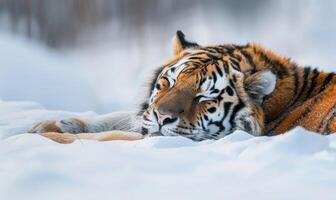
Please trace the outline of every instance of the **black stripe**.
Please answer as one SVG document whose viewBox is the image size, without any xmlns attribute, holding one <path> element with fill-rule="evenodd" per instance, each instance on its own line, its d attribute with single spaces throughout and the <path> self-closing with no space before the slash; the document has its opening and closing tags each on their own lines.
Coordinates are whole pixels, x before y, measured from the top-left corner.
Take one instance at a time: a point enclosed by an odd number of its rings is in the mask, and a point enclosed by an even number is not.
<svg viewBox="0 0 336 200">
<path fill-rule="evenodd" d="M 224 70 L 226 74 L 229 74 L 229 67 L 226 61 L 224 63 Z"/>
<path fill-rule="evenodd" d="M 206 80 L 206 78 L 202 78 L 204 79 L 201 79 L 200 83 L 200 87 Z"/>
<path fill-rule="evenodd" d="M 217 89 L 215 89 L 211 91 L 210 94 L 219 93 L 219 90 Z"/>
<path fill-rule="evenodd" d="M 154 75 L 151 80 L 150 83 L 150 90 L 145 101 L 141 104 L 141 107 L 137 114 L 140 115 L 144 114 L 143 113 L 149 106 L 147 102 L 148 102 L 151 95 L 155 87 L 156 83 L 158 77 L 162 71 L 164 67 L 165 66 L 161 67 L 155 70 L 153 74 L 154 74 Z"/>
<path fill-rule="evenodd" d="M 232 102 L 225 102 L 224 105 L 224 112 L 223 121 L 225 119 L 229 112 L 230 107 L 232 106 Z"/>
<path fill-rule="evenodd" d="M 305 67 L 304 70 L 303 83 L 302 87 L 299 94 L 296 98 L 292 103 L 291 105 L 294 105 L 299 99 L 301 97 L 307 86 L 307 82 L 308 82 L 307 80 L 309 75 L 311 71 L 311 68 L 309 67 Z M 284 119 L 287 119 L 285 118 L 282 119 L 273 127 L 269 130 L 269 134 L 271 135 L 272 131 L 276 129 L 277 128 L 279 124 L 281 124 Z M 311 105 L 313 105 L 312 103 Z"/>
<path fill-rule="evenodd" d="M 309 106 L 307 106 L 303 113 L 292 123 L 291 127 L 292 127 L 299 122 L 299 120 L 303 119 L 310 113 L 313 108 L 313 107 L 323 96 L 321 95 L 313 99 L 311 103 L 310 102 Z"/>
<path fill-rule="evenodd" d="M 225 49 L 228 54 L 232 54 L 234 50 L 235 50 L 233 46 L 225 45 L 227 46 L 224 46 Z"/>
<path fill-rule="evenodd" d="M 218 53 L 218 49 L 214 47 L 207 47 L 205 48 L 207 52 L 208 51 L 212 53 L 216 53 L 214 54 Z"/>
<path fill-rule="evenodd" d="M 319 132 L 323 134 L 324 132 L 323 133 L 323 128 L 326 129 L 332 120 L 336 115 L 336 102 L 331 109 L 332 111 L 326 114 L 326 116 L 324 116 L 322 121 L 321 122 L 320 127 L 319 125 L 318 132 Z M 328 115 L 329 117 L 327 120 Z"/>
<path fill-rule="evenodd" d="M 317 99 L 317 98 L 308 105 L 310 106 L 307 106 L 305 110 L 301 115 L 296 118 L 294 122 L 293 122 L 289 128 L 292 129 L 295 124 L 301 119 L 302 119 L 310 112 L 312 108 L 311 107 L 316 103 Z M 287 118 L 284 118 L 282 119 L 273 127 L 269 130 L 269 135 L 273 135 L 273 133 L 272 132 Z"/>
<path fill-rule="evenodd" d="M 309 74 L 311 70 L 311 68 L 309 67 L 305 67 L 304 70 L 304 74 L 302 82 L 303 82 L 302 85 L 301 89 L 299 93 L 296 97 L 294 101 L 293 100 L 292 105 L 296 103 L 302 95 L 307 86 L 307 79 Z"/>
<path fill-rule="evenodd" d="M 213 124 L 217 126 L 219 129 L 218 133 L 220 133 L 220 132 L 225 130 L 225 127 L 223 126 L 223 122 L 226 117 L 228 114 L 230 110 L 231 105 L 232 107 L 232 102 L 227 102 L 225 103 L 224 104 L 224 114 L 220 121 L 217 121 L 213 122 L 212 120 L 208 123 L 209 125 Z"/>
<path fill-rule="evenodd" d="M 266 64 L 267 65 L 271 66 L 275 71 L 279 78 L 279 79 L 283 79 L 286 76 L 288 76 L 288 71 L 287 71 L 285 66 L 277 60 L 270 59 L 265 53 L 258 51 L 254 48 L 254 51 Z"/>
<path fill-rule="evenodd" d="M 229 59 L 232 65 L 232 67 L 238 71 L 241 71 L 240 67 L 239 62 L 238 62 L 235 60 L 231 58 Z"/>
<path fill-rule="evenodd" d="M 201 52 L 192 53 L 194 54 L 188 54 L 194 56 L 205 55 L 205 52 L 203 51 L 199 51 Z"/>
<path fill-rule="evenodd" d="M 148 129 L 143 127 L 141 129 L 141 134 L 143 135 L 147 135 L 148 133 Z"/>
<path fill-rule="evenodd" d="M 198 57 L 195 55 L 187 58 L 191 61 L 192 60 L 199 60 L 204 58 L 202 57 Z"/>
<path fill-rule="evenodd" d="M 185 40 L 185 36 L 183 32 L 181 31 L 177 31 L 176 33 L 182 47 L 184 49 L 191 47 L 195 47 L 199 45 L 196 43 Z"/>
<path fill-rule="evenodd" d="M 199 119 L 201 123 L 201 126 L 203 130 L 206 130 L 204 123 L 201 117 L 199 118 L 201 119 Z M 199 126 L 199 121 L 198 124 Z"/>
<path fill-rule="evenodd" d="M 196 96 L 194 99 L 195 102 L 198 103 L 199 103 L 200 99 L 206 97 L 203 95 L 198 95 L 200 96 Z"/>
<path fill-rule="evenodd" d="M 229 96 L 233 96 L 234 94 L 234 93 L 233 89 L 229 86 L 228 87 L 227 85 L 226 90 Z"/>
<path fill-rule="evenodd" d="M 233 124 L 234 117 L 236 116 L 237 112 L 239 112 L 244 106 L 244 105 L 241 101 L 240 99 L 239 102 L 236 106 L 235 104 L 235 108 L 234 106 L 233 110 L 231 114 L 230 121 L 229 119 L 230 124 Z"/>
<path fill-rule="evenodd" d="M 138 111 L 138 115 L 142 115 L 144 112 L 149 106 L 150 105 L 146 102 L 145 102 L 141 104 L 141 109 L 142 110 Z"/>
<path fill-rule="evenodd" d="M 297 125 L 298 121 L 306 117 L 311 111 L 313 107 L 313 105 L 314 105 L 324 96 L 320 94 L 320 95 L 314 98 L 306 108 L 301 115 L 297 117 L 291 125 L 290 128 L 292 128 L 296 123 Z M 278 127 L 277 125 L 282 124 L 280 123 L 284 120 L 281 120 L 279 123 L 270 130 L 270 134 L 271 132 L 272 131 Z"/>
<path fill-rule="evenodd" d="M 217 80 L 217 77 L 215 73 L 213 71 L 212 73 L 214 81 L 215 84 Z"/>
<path fill-rule="evenodd" d="M 322 92 L 327 86 L 334 77 L 335 77 L 335 73 L 329 73 L 327 77 L 325 78 L 323 83 L 321 87 L 319 92 Z"/>
<path fill-rule="evenodd" d="M 244 119 L 242 119 L 241 123 L 242 123 L 244 127 L 244 131 L 248 133 L 251 133 L 252 131 L 252 129 L 251 122 L 248 121 Z"/>
<path fill-rule="evenodd" d="M 205 59 L 200 59 L 201 62 L 206 63 L 210 62 L 212 60 L 209 58 L 203 58 Z"/>
<path fill-rule="evenodd" d="M 216 108 L 214 107 L 212 107 L 206 110 L 211 113 L 212 113 L 216 112 Z"/>
<path fill-rule="evenodd" d="M 203 115 L 204 119 L 207 121 L 209 121 L 209 119 L 207 115 Z"/>
<path fill-rule="evenodd" d="M 241 52 L 244 57 L 245 57 L 252 68 L 252 71 L 255 72 L 256 70 L 256 66 L 254 62 L 253 61 L 252 57 L 251 56 L 247 51 L 243 50 Z"/>
<path fill-rule="evenodd" d="M 236 88 L 232 80 L 233 79 L 229 79 L 229 83 L 232 88 L 236 89 Z"/>
<path fill-rule="evenodd" d="M 218 104 L 220 103 L 221 100 L 222 102 L 223 98 L 222 96 L 225 91 L 225 89 L 223 89 L 219 92 L 221 93 L 217 96 Z"/>
<path fill-rule="evenodd" d="M 155 87 L 155 86 L 157 79 L 164 67 L 160 67 L 159 69 L 155 70 L 154 75 L 152 78 L 151 82 L 150 83 L 150 93 L 152 92 Z"/>
<path fill-rule="evenodd" d="M 313 73 L 313 78 L 312 78 L 310 86 L 308 91 L 305 96 L 304 100 L 307 100 L 311 95 L 316 86 L 317 82 L 317 78 L 319 74 L 317 69 L 315 68 L 312 73 Z"/>
<path fill-rule="evenodd" d="M 210 54 L 206 53 L 207 57 L 213 60 L 217 60 L 219 57 L 212 54 Z M 216 53 L 217 53 L 217 52 L 216 51 Z"/>
<path fill-rule="evenodd" d="M 237 79 L 235 75 L 233 75 L 233 82 L 235 82 L 236 84 L 237 80 Z"/>
<path fill-rule="evenodd" d="M 242 59 L 242 57 L 238 54 L 234 54 L 233 52 L 232 57 L 234 57 L 239 63 Z"/>
<path fill-rule="evenodd" d="M 299 87 L 298 89 L 299 83 L 299 79 L 297 69 L 297 67 L 294 67 L 293 71 L 294 81 L 295 86 L 294 84 L 295 89 L 294 94 L 297 94 Z"/>
<path fill-rule="evenodd" d="M 215 66 L 215 67 L 221 77 L 223 77 L 223 73 L 220 68 L 216 65 Z"/>
<path fill-rule="evenodd" d="M 326 130 L 324 132 L 328 134 L 332 133 L 331 132 L 331 129 L 330 131 L 329 127 L 331 123 L 334 119 L 336 117 L 336 113 L 334 113 L 334 114 L 329 120 L 326 126 Z"/>
<path fill-rule="evenodd" d="M 293 91 L 295 96 L 296 95 L 298 94 L 299 86 L 299 77 L 297 69 L 297 67 L 294 67 L 293 72 L 294 79 L 294 83 L 295 91 Z M 299 96 L 296 96 L 295 100 L 292 101 L 290 105 L 291 106 L 296 103 L 297 100 Z M 301 91 L 302 93 L 302 88 Z"/>
</svg>

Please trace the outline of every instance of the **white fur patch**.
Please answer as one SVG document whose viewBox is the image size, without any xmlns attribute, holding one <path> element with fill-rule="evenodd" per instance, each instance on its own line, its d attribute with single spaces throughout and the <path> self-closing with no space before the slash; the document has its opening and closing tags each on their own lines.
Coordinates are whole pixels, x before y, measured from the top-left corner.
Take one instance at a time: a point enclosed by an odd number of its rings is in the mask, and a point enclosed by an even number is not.
<svg viewBox="0 0 336 200">
<path fill-rule="evenodd" d="M 263 86 L 264 86 L 263 90 L 265 95 L 267 95 L 273 92 L 275 88 L 276 82 L 276 77 L 274 73 L 269 70 L 267 70 L 263 72 L 262 71 L 261 78 L 262 79 L 264 83 Z"/>
</svg>

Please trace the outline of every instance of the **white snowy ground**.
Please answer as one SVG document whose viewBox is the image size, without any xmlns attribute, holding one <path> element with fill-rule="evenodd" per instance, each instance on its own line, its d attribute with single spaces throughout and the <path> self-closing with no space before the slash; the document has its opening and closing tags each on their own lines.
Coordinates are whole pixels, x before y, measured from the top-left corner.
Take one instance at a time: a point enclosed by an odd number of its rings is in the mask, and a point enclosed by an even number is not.
<svg viewBox="0 0 336 200">
<path fill-rule="evenodd" d="M 36 200 L 55 199 L 159 199 L 335 199 L 336 179 L 336 135 L 322 136 L 298 128 L 284 135 L 273 137 L 253 137 L 243 132 L 237 132 L 227 137 L 217 141 L 206 141 L 197 143 L 182 137 L 155 137 L 133 142 L 118 141 L 104 142 L 88 141 L 82 140 L 66 145 L 59 144 L 35 134 L 22 134 L 33 122 L 48 118 L 57 119 L 77 115 L 87 116 L 95 113 L 83 113 L 79 114 L 57 111 L 49 111 L 44 109 L 36 103 L 22 102 L 8 102 L 0 101 L 0 135 L 4 138 L 0 139 L 0 200 L 12 200 L 32 199 Z"/>
</svg>

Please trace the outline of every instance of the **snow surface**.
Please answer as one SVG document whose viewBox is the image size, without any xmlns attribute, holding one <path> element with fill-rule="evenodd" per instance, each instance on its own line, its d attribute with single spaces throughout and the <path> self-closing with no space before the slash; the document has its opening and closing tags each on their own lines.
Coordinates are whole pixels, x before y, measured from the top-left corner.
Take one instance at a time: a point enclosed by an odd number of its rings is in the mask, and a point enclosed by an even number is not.
<svg viewBox="0 0 336 200">
<path fill-rule="evenodd" d="M 0 199 L 11 200 L 32 199 L 36 200 L 55 199 L 208 199 L 335 199 L 336 179 L 336 135 L 323 136 L 298 128 L 283 135 L 272 137 L 254 137 L 244 132 L 238 131 L 229 136 L 217 141 L 194 142 L 182 137 L 155 137 L 137 141 L 119 141 L 101 142 L 81 140 L 67 145 L 59 144 L 35 134 L 21 134 L 34 122 L 46 119 L 58 119 L 74 116 L 90 116 L 96 113 L 74 113 L 59 111 L 49 111 L 44 109 L 36 103 L 24 102 L 12 102 L 0 101 L 0 134 L 3 138 L 0 141 Z"/>
</svg>

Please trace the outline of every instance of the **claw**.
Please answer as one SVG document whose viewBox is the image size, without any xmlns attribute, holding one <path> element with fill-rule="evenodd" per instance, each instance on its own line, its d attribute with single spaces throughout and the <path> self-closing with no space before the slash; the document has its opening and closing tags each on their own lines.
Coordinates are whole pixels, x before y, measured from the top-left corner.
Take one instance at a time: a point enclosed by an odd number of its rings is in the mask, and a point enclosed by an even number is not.
<svg viewBox="0 0 336 200">
<path fill-rule="evenodd" d="M 56 121 L 50 120 L 49 121 L 41 122 L 38 123 L 32 126 L 32 128 L 27 132 L 32 133 L 38 133 L 51 132 L 55 132 L 62 133 L 62 132 L 61 128 L 56 125 Z"/>
</svg>

